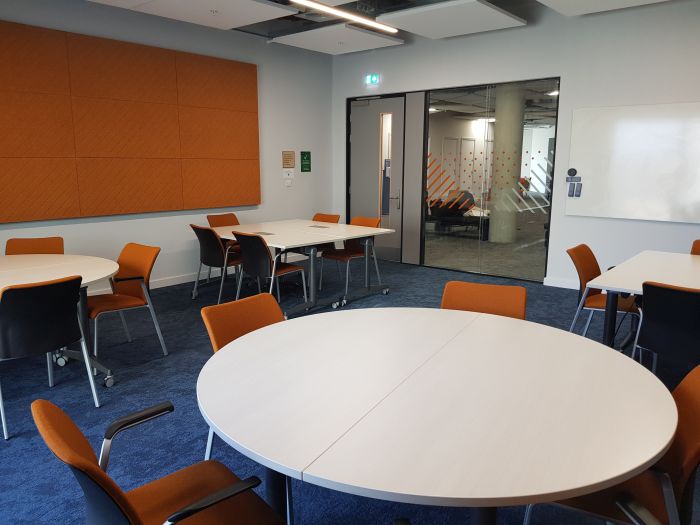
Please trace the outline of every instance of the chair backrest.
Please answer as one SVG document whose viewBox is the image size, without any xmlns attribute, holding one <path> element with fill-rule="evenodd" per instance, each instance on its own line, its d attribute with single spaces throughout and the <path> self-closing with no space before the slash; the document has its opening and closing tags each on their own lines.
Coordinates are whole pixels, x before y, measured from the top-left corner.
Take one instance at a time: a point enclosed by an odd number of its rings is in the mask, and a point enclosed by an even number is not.
<svg viewBox="0 0 700 525">
<path fill-rule="evenodd" d="M 128 523 L 134 525 L 139 525 L 143 523 L 125 494 L 113 480 L 99 467 L 97 458 L 88 440 L 67 414 L 51 402 L 42 399 L 33 401 L 31 408 L 34 421 L 44 442 L 57 458 L 68 465 L 83 490 L 87 507 L 86 523 L 98 525 L 112 525 Z"/>
<path fill-rule="evenodd" d="M 203 227 L 191 224 L 191 227 L 198 238 L 200 251 L 200 262 L 206 266 L 221 268 L 225 266 L 225 250 L 223 242 L 217 233 L 211 228 Z"/>
<path fill-rule="evenodd" d="M 336 223 L 335 224 L 339 223 L 340 215 L 335 214 L 316 213 L 311 220 L 319 222 Z"/>
<path fill-rule="evenodd" d="M 241 266 L 244 272 L 249 276 L 255 278 L 266 278 L 271 276 L 273 263 L 269 249 L 264 238 L 256 234 L 248 234 L 234 231 L 233 233 L 240 246 L 241 252 Z"/>
<path fill-rule="evenodd" d="M 274 297 L 268 293 L 264 293 L 226 303 L 202 308 L 201 314 L 212 344 L 213 351 L 216 352 L 232 341 L 248 333 L 258 329 L 284 320 L 284 315 Z"/>
<path fill-rule="evenodd" d="M 700 255 L 700 239 L 696 239 L 692 244 L 691 249 L 691 255 Z"/>
<path fill-rule="evenodd" d="M 573 262 L 579 277 L 579 300 L 585 289 L 588 282 L 601 275 L 600 267 L 596 258 L 591 249 L 585 244 L 581 244 L 566 250 Z M 602 293 L 600 289 L 590 289 L 588 295 L 590 296 Z"/>
<path fill-rule="evenodd" d="M 210 227 L 214 228 L 217 227 L 234 226 L 241 225 L 235 213 L 230 212 L 230 213 L 219 214 L 207 215 L 207 219 Z"/>
<path fill-rule="evenodd" d="M 10 255 L 35 254 L 64 254 L 64 241 L 62 237 L 45 237 L 43 238 L 14 238 L 8 239 L 6 243 L 5 254 Z"/>
<path fill-rule="evenodd" d="M 462 310 L 499 315 L 519 319 L 525 319 L 527 293 L 525 288 L 520 286 L 491 285 L 457 281 L 450 281 L 445 285 L 441 303 L 441 309 Z"/>
<path fill-rule="evenodd" d="M 81 276 L 73 276 L 55 280 L 7 287 L 0 291 L 0 360 L 44 354 L 70 345 L 81 339 L 77 308 L 80 294 Z"/>
<path fill-rule="evenodd" d="M 379 228 L 381 223 L 381 218 L 365 217 L 353 217 L 350 222 L 350 225 L 361 226 L 375 228 Z M 344 242 L 346 250 L 354 251 L 359 253 L 364 251 L 364 247 L 360 240 L 352 239 Z"/>
<path fill-rule="evenodd" d="M 146 301 L 143 289 L 139 280 L 135 280 L 119 282 L 119 278 L 141 277 L 149 290 L 151 273 L 158 255 L 161 249 L 157 247 L 150 246 L 133 243 L 128 243 L 123 249 L 118 258 L 119 269 L 115 277 L 114 290 L 117 293 L 138 297 Z"/>
</svg>

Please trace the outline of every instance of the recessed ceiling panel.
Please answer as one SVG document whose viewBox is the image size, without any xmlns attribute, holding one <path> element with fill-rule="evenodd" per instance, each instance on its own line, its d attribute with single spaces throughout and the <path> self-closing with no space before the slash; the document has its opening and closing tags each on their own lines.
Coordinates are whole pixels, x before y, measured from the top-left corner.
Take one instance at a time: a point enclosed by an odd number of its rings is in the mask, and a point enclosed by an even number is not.
<svg viewBox="0 0 700 525">
<path fill-rule="evenodd" d="M 482 32 L 526 25 L 526 21 L 515 16 L 483 0 L 451 0 L 444 2 L 389 13 L 376 17 L 379 21 L 418 35 L 433 39 L 437 39 Z"/>
<path fill-rule="evenodd" d="M 273 42 L 302 48 L 328 54 L 337 55 L 403 44 L 403 40 L 388 35 L 384 35 L 345 24 L 338 24 L 275 38 L 271 40 Z"/>
<path fill-rule="evenodd" d="M 90 0 L 100 3 L 126 8 L 145 13 L 186 22 L 222 29 L 230 29 L 290 15 L 299 11 L 291 7 L 262 0 L 154 0 L 147 1 L 123 0 Z"/>
<path fill-rule="evenodd" d="M 669 0 L 537 0 L 541 3 L 567 16 L 573 16 L 621 9 L 650 4 L 665 2 Z"/>
</svg>

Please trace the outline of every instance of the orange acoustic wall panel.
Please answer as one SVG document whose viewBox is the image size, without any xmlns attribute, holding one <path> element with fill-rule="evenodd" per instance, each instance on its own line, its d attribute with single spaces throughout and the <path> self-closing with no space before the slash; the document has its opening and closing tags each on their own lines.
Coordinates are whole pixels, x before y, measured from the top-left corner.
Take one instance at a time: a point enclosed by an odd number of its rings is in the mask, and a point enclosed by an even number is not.
<svg viewBox="0 0 700 525">
<path fill-rule="evenodd" d="M 8 222 L 260 204 L 257 81 L 257 67 L 249 64 L 0 21 L 0 222 Z"/>
</svg>

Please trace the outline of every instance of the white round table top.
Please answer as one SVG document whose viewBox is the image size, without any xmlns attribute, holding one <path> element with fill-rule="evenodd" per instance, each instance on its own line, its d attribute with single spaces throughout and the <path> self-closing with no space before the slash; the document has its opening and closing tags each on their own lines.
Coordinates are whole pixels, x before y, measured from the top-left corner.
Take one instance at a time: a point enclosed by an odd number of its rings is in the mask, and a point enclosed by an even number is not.
<svg viewBox="0 0 700 525">
<path fill-rule="evenodd" d="M 83 255 L 33 254 L 31 255 L 8 255 L 0 256 L 0 290 L 7 286 L 52 280 L 75 275 L 81 275 L 83 285 L 88 285 L 102 279 L 112 276 L 118 271 L 119 267 L 117 263 L 108 259 Z"/>
<path fill-rule="evenodd" d="M 597 342 L 544 325 L 491 315 L 437 309 L 379 308 L 350 310 L 307 316 L 272 325 L 237 339 L 212 356 L 201 371 L 197 384 L 198 403 L 204 419 L 224 441 L 259 463 L 292 477 L 335 490 L 392 501 L 449 506 L 499 506 L 551 501 L 593 492 L 630 478 L 656 462 L 669 447 L 677 425 L 677 410 L 671 394 L 650 372 L 631 359 Z"/>
</svg>

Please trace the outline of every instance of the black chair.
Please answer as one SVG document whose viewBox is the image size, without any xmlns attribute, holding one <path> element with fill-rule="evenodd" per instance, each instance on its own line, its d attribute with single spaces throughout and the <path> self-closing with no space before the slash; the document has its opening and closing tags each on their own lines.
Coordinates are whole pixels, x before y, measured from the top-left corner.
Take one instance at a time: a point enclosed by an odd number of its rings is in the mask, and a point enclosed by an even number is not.
<svg viewBox="0 0 700 525">
<path fill-rule="evenodd" d="M 279 280 L 281 276 L 296 273 L 301 273 L 304 299 L 308 303 L 305 272 L 302 266 L 280 261 L 282 253 L 278 253 L 273 260 L 266 242 L 260 235 L 248 234 L 233 231 L 235 236 L 241 248 L 241 276 L 238 281 L 236 300 L 239 298 L 242 284 L 242 274 L 247 275 L 257 281 L 258 293 L 262 292 L 261 280 L 270 279 L 269 294 L 273 293 L 274 284 L 277 284 L 277 297 L 280 302 Z"/>
<path fill-rule="evenodd" d="M 639 350 L 639 361 L 643 362 L 644 352 L 652 353 L 652 373 L 657 373 L 658 353 L 663 355 L 662 367 L 657 375 L 670 389 L 674 388 L 687 373 L 700 363 L 700 324 L 697 319 L 700 312 L 700 289 L 688 289 L 655 282 L 644 282 L 643 287 L 642 305 L 640 309 L 640 321 L 635 340 L 632 356 L 634 358 Z"/>
<path fill-rule="evenodd" d="M 221 279 L 217 303 L 218 305 L 221 301 L 224 281 L 227 275 L 227 271 L 229 267 L 238 267 L 241 263 L 240 253 L 234 245 L 230 244 L 225 245 L 220 237 L 212 228 L 202 227 L 191 224 L 191 227 L 198 238 L 200 250 L 200 261 L 197 274 L 192 293 L 192 299 L 196 299 L 198 295 L 198 286 L 203 265 L 209 267 L 209 272 L 211 272 L 211 268 L 219 268 L 221 272 Z"/>
<path fill-rule="evenodd" d="M 0 293 L 0 361 L 46 354 L 49 371 L 49 385 L 53 387 L 52 356 L 53 352 L 77 342 L 80 343 L 95 406 L 100 407 L 91 370 L 88 352 L 78 314 L 78 306 L 81 283 L 81 276 L 74 276 L 51 281 L 5 287 Z M 9 438 L 1 391 L 0 389 L 0 412 L 5 440 Z"/>
</svg>

